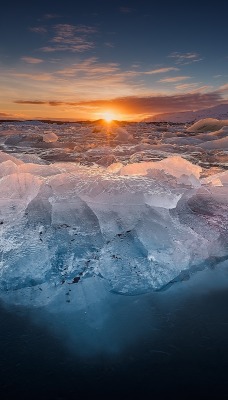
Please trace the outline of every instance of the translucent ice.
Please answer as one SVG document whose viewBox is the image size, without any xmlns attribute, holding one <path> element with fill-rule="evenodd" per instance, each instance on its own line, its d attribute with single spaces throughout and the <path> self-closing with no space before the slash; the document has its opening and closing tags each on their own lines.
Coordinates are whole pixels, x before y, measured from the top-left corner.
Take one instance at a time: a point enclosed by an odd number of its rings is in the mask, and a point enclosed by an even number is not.
<svg viewBox="0 0 228 400">
<path fill-rule="evenodd" d="M 198 166 L 192 164 L 188 161 L 179 156 L 174 156 L 169 158 L 162 160 L 158 162 L 149 162 L 137 163 L 129 164 L 121 169 L 120 174 L 123 175 L 146 175 L 149 170 L 156 169 L 162 170 L 169 174 L 179 178 L 182 174 L 189 175 L 193 175 L 197 178 L 199 178 L 200 173 L 202 170 L 202 168 Z"/>
<path fill-rule="evenodd" d="M 202 168 L 179 156 L 174 156 L 155 162 L 146 162 L 129 164 L 115 163 L 107 168 L 95 166 L 89 167 L 73 163 L 57 163 L 46 165 L 25 163 L 11 156 L 1 153 L 0 175 L 1 257 L 0 267 L 1 281 L 1 297 L 20 304 L 25 304 L 32 295 L 34 304 L 39 305 L 53 302 L 70 284 L 80 285 L 87 279 L 104 280 L 106 289 L 123 294 L 138 294 L 153 290 L 160 290 L 185 272 L 205 268 L 209 259 L 219 263 L 220 258 L 228 256 L 227 228 L 228 224 L 227 201 L 227 172 L 201 178 Z"/>
</svg>

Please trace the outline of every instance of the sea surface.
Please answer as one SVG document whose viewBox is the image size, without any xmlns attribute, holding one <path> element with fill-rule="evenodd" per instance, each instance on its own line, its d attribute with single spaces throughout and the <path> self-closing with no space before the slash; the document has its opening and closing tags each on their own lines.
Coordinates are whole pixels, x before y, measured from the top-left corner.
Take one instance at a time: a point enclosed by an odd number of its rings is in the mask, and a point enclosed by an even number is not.
<svg viewBox="0 0 228 400">
<path fill-rule="evenodd" d="M 228 333 L 228 313 L 227 309 L 228 295 L 228 267 L 217 279 L 214 272 L 197 278 L 192 286 L 188 284 L 160 296 L 145 295 L 137 299 L 127 299 L 133 303 L 130 309 L 130 314 L 124 315 L 127 306 L 120 300 L 117 308 L 110 317 L 112 321 L 114 333 L 104 327 L 100 329 L 100 340 L 117 342 L 121 347 L 116 352 L 102 351 L 91 355 L 80 355 L 58 330 L 54 330 L 31 315 L 31 311 L 25 309 L 1 307 L 0 352 L 1 350 L 0 367 L 1 372 L 0 381 L 1 398 L 66 399 L 85 398 L 95 396 L 102 398 L 124 398 L 128 396 L 135 398 L 164 398 L 171 396 L 178 398 L 208 398 L 225 399 L 228 395 L 227 377 L 228 359 L 227 337 Z M 115 330 L 115 319 L 117 324 L 122 321 L 122 326 Z M 226 277 L 225 284 L 223 273 Z"/>
</svg>

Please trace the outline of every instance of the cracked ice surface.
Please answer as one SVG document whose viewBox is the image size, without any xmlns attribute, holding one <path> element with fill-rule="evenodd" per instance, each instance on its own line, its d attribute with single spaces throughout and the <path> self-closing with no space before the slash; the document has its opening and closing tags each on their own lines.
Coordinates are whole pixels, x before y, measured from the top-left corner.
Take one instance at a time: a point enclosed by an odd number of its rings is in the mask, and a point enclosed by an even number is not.
<svg viewBox="0 0 228 400">
<path fill-rule="evenodd" d="M 0 257 L 0 295 L 5 300 L 19 304 L 36 306 L 55 304 L 60 298 L 70 302 L 63 295 L 71 293 L 71 302 L 75 295 L 79 309 L 83 304 L 86 290 L 87 303 L 104 298 L 107 291 L 129 295 L 164 289 L 175 281 L 187 278 L 195 271 L 214 266 L 228 258 L 228 172 L 218 168 L 209 172 L 178 154 L 165 154 L 159 141 L 157 153 L 152 149 L 150 160 L 144 160 L 148 155 L 148 146 L 132 143 L 126 146 L 125 139 L 122 144 L 118 142 L 115 147 L 96 147 L 85 153 L 103 157 L 103 162 L 90 165 L 72 162 L 56 162 L 48 163 L 37 155 L 20 152 L 14 155 L 0 152 Z M 42 128 L 37 125 L 32 138 L 22 134 L 7 134 L 12 143 L 18 140 L 27 145 L 29 141 L 38 141 L 43 146 Z M 220 141 L 221 131 L 213 133 L 213 138 L 208 134 L 206 143 Z M 61 136 L 57 128 L 46 145 L 57 146 L 56 136 Z M 172 129 L 162 132 L 162 141 L 171 136 L 179 142 Z M 192 147 L 195 152 L 197 136 L 193 136 Z M 124 136 L 120 129 L 113 142 Z M 87 128 L 82 132 L 91 135 L 91 129 Z M 201 158 L 206 156 L 201 143 Z M 161 158 L 154 159 L 155 154 L 162 154 Z M 45 135 L 49 134 L 45 123 Z M 130 137 L 134 140 L 133 133 L 129 132 Z M 197 145 L 202 138 L 200 133 Z M 156 135 L 161 135 L 161 128 Z M 186 146 L 189 152 L 189 142 Z M 208 145 L 209 157 L 211 151 Z"/>
</svg>

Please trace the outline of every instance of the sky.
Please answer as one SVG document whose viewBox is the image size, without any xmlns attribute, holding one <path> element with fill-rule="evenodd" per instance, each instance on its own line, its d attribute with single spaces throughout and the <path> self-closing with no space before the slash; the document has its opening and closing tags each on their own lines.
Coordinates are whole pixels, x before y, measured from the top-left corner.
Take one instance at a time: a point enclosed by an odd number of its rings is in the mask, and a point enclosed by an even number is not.
<svg viewBox="0 0 228 400">
<path fill-rule="evenodd" d="M 1 3 L 0 23 L 0 119 L 50 119 L 79 120 L 95 120 L 103 117 L 108 113 L 115 119 L 139 121 L 159 113 L 196 110 L 228 102 L 228 4 L 224 1 L 209 2 L 203 1 L 102 0 L 68 0 L 12 1 Z"/>
</svg>

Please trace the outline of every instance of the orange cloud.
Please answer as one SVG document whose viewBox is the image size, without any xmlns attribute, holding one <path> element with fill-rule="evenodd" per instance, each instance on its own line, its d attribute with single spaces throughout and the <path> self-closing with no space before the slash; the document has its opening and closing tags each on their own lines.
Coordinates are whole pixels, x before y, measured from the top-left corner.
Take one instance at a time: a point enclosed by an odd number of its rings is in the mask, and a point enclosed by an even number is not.
<svg viewBox="0 0 228 400">
<path fill-rule="evenodd" d="M 22 57 L 21 60 L 27 62 L 25 63 L 34 64 L 38 64 L 43 62 L 43 60 L 39 58 L 29 57 Z"/>
<path fill-rule="evenodd" d="M 187 91 L 191 90 L 189 91 L 193 90 L 198 87 L 198 83 L 185 83 L 181 84 L 174 87 L 178 90 L 185 90 L 183 91 L 189 90 Z"/>
<path fill-rule="evenodd" d="M 167 77 L 159 80 L 158 82 L 165 83 L 174 83 L 186 80 L 186 79 L 190 79 L 192 77 L 188 76 L 178 76 L 176 77 Z"/>
<path fill-rule="evenodd" d="M 28 104 L 37 105 L 46 104 L 48 103 L 44 101 L 34 100 L 18 100 L 14 101 L 14 103 L 19 104 Z"/>
<path fill-rule="evenodd" d="M 20 104 L 27 104 L 57 106 L 71 106 L 77 109 L 87 109 L 90 114 L 94 111 L 95 112 L 106 109 L 110 109 L 118 113 L 135 115 L 154 114 L 162 112 L 172 112 L 179 111 L 194 110 L 206 107 L 209 107 L 222 102 L 222 98 L 219 92 L 212 92 L 208 93 L 192 93 L 180 95 L 139 97 L 135 96 L 131 96 L 105 100 L 97 100 L 76 102 L 50 101 L 28 100 L 16 100 L 15 103 Z"/>
<path fill-rule="evenodd" d="M 25 118 L 25 115 L 24 114 L 12 113 L 0 112 L 0 118 L 5 119 L 21 119 Z"/>
<path fill-rule="evenodd" d="M 228 83 L 225 84 L 219 87 L 219 91 L 224 91 L 224 92 L 228 91 Z"/>
<path fill-rule="evenodd" d="M 179 69 L 180 68 L 172 67 L 163 67 L 165 68 L 161 68 L 149 71 L 143 72 L 141 73 L 148 75 L 153 74 L 157 74 L 164 73 L 172 71 L 178 71 Z"/>
<path fill-rule="evenodd" d="M 11 76 L 15 77 L 24 78 L 36 81 L 50 81 L 52 79 L 52 75 L 48 73 L 37 73 L 33 74 L 29 73 L 12 73 Z"/>
</svg>

